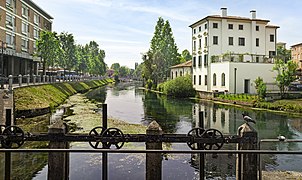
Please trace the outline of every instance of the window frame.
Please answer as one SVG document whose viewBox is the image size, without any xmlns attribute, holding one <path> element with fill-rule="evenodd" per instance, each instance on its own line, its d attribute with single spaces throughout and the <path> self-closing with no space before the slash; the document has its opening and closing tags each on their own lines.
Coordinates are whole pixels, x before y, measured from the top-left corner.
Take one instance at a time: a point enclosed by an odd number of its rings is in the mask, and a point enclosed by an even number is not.
<svg viewBox="0 0 302 180">
<path fill-rule="evenodd" d="M 217 76 L 215 72 L 213 75 L 213 86 L 217 86 Z"/>
<path fill-rule="evenodd" d="M 218 23 L 214 22 L 213 23 L 213 29 L 218 29 Z"/>
<path fill-rule="evenodd" d="M 224 87 L 225 87 L 225 73 L 222 73 L 221 76 L 221 86 Z"/>
<path fill-rule="evenodd" d="M 234 37 L 228 37 L 228 40 L 229 44 L 228 42 L 229 46 L 233 46 L 234 44 Z"/>
<path fill-rule="evenodd" d="M 238 37 L 238 46 L 245 46 L 245 38 L 243 37 Z M 242 42 L 243 42 L 243 43 L 242 44 Z"/>
<path fill-rule="evenodd" d="M 256 25 L 255 28 L 256 31 L 259 31 L 260 28 L 259 25 Z"/>
<path fill-rule="evenodd" d="M 218 36 L 213 36 L 213 45 L 218 45 Z"/>
<path fill-rule="evenodd" d="M 238 26 L 238 30 L 244 30 L 243 24 L 239 24 Z"/>
<path fill-rule="evenodd" d="M 256 47 L 259 47 L 260 46 L 260 42 L 259 38 L 256 38 Z"/>
<path fill-rule="evenodd" d="M 270 34 L 270 42 L 275 42 L 275 35 L 274 34 Z"/>
</svg>

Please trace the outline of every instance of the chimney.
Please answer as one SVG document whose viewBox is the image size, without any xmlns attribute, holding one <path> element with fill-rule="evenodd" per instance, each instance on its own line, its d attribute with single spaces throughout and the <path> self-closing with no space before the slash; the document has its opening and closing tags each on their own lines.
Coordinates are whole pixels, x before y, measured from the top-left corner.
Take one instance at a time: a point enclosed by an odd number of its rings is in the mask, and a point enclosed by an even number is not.
<svg viewBox="0 0 302 180">
<path fill-rule="evenodd" d="M 221 17 L 226 17 L 227 15 L 227 8 L 221 8 Z"/>
<path fill-rule="evenodd" d="M 250 13 L 251 15 L 251 19 L 256 19 L 256 10 L 251 10 Z"/>
</svg>

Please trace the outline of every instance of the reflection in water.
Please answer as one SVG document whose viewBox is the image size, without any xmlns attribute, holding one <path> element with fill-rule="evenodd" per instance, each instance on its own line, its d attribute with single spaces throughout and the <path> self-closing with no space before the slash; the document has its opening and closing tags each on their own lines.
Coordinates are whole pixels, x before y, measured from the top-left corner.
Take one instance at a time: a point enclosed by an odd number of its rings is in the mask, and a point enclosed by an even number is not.
<svg viewBox="0 0 302 180">
<path fill-rule="evenodd" d="M 103 88 L 94 89 L 86 94 L 87 97 L 101 103 L 108 103 L 108 116 L 120 119 L 132 123 L 143 124 L 148 125 L 151 121 L 156 120 L 160 125 L 165 133 L 173 133 L 186 134 L 193 128 L 199 124 L 199 111 L 203 111 L 204 119 L 204 124 L 206 129 L 213 128 L 217 129 L 224 134 L 236 134 L 239 126 L 244 123 L 241 115 L 243 111 L 258 122 L 254 126 L 258 131 L 260 139 L 269 138 L 275 139 L 280 134 L 289 139 L 301 139 L 302 119 L 293 117 L 286 115 L 217 104 L 205 101 L 196 102 L 192 100 L 180 99 L 175 99 L 157 94 L 148 92 L 138 89 L 138 85 L 132 85 L 120 83 L 116 86 Z M 199 159 L 198 155 L 166 155 L 163 161 L 163 179 L 196 179 L 198 176 L 198 170 Z M 109 176 L 113 179 L 143 179 L 145 168 L 144 154 L 141 158 L 130 155 L 120 155 L 110 155 L 109 162 Z M 76 154 L 71 154 L 70 159 L 70 179 L 94 179 L 101 176 L 100 155 Z M 207 155 L 206 162 L 206 173 L 207 177 L 219 177 L 226 178 L 235 176 L 235 154 L 228 154 L 226 155 Z M 290 155 L 261 155 L 263 168 L 267 170 L 300 170 L 302 163 L 300 156 Z M 14 156 L 16 162 L 23 162 L 18 165 L 13 165 L 16 172 L 23 167 L 33 167 L 29 174 L 31 175 L 40 170 L 47 162 L 47 155 L 36 155 L 26 154 Z M 261 149 L 286 150 L 302 150 L 302 145 L 298 143 L 261 143 Z M 187 144 L 165 144 L 169 149 L 188 150 Z M 46 132 L 48 127 L 39 128 L 28 126 L 25 132 Z M 81 148 L 86 149 L 91 147 L 86 143 L 74 143 L 72 148 Z M 145 148 L 143 143 L 129 144 L 129 150 L 134 147 Z M 222 149 L 235 149 L 235 144 L 225 144 Z M 45 171 L 39 172 L 43 174 L 37 175 L 36 179 L 45 179 Z M 36 122 L 33 120 L 26 119 L 26 125 L 33 124 L 28 122 Z M 1 164 L 0 168 L 0 174 L 3 174 L 3 167 Z M 32 144 L 29 148 L 39 146 Z M 0 160 L 3 165 L 3 157 Z M 46 124 L 50 121 L 45 120 Z"/>
</svg>

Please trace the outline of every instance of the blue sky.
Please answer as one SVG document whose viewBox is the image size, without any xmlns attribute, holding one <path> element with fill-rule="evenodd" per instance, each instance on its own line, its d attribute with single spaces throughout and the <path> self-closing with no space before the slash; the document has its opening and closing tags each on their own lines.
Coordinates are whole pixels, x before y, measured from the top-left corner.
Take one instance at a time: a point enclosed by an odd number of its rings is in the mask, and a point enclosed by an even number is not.
<svg viewBox="0 0 302 180">
<path fill-rule="evenodd" d="M 208 15 L 220 15 L 220 8 L 224 7 L 228 8 L 228 15 L 250 17 L 250 10 L 257 10 L 257 18 L 271 20 L 270 24 L 279 26 L 277 38 L 279 42 L 286 42 L 288 49 L 291 45 L 302 42 L 302 25 L 301 21 L 302 13 L 301 9 L 302 5 L 302 0 L 292 0 L 288 1 L 284 0 L 50 0 L 33 0 L 36 4 L 47 12 L 54 18 L 53 23 L 53 30 L 59 33 L 64 31 L 73 34 L 77 44 L 85 44 L 92 40 L 96 41 L 105 52 L 106 56 L 105 61 L 109 66 L 116 62 L 134 69 L 135 62 L 141 63 L 141 53 L 147 51 L 154 32 L 154 28 L 159 16 L 170 22 L 176 43 L 179 49 L 179 53 L 185 49 L 191 50 L 191 30 L 188 26 Z"/>
</svg>

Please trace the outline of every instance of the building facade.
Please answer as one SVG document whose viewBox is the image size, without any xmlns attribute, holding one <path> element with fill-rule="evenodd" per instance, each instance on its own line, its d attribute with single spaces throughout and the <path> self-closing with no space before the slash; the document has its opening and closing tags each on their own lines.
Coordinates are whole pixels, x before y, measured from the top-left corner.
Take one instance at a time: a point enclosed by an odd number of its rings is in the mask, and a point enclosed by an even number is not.
<svg viewBox="0 0 302 180">
<path fill-rule="evenodd" d="M 38 6 L 34 2 L 30 0 L 2 0 L 0 3 L 0 41 L 7 45 L 3 48 L 3 62 L 0 64 L 3 64 L 1 75 L 6 77 L 9 75 L 15 76 L 21 74 L 21 75 L 30 74 L 38 74 L 38 63 L 40 62 L 40 58 L 34 56 L 36 49 L 36 45 L 35 43 L 39 36 L 40 31 L 45 30 L 51 31 L 52 27 L 52 17 Z"/>
<path fill-rule="evenodd" d="M 191 75 L 192 73 L 192 61 L 189 61 L 170 67 L 170 75 L 171 79 L 174 79 L 180 76 Z"/>
<path fill-rule="evenodd" d="M 302 77 L 302 43 L 297 44 L 293 45 L 291 47 L 291 52 L 292 60 L 296 63 L 298 64 L 297 75 L 298 75 L 300 80 L 302 80 L 301 75 Z"/>
<path fill-rule="evenodd" d="M 256 18 L 256 11 L 250 11 L 251 17 L 227 16 L 227 8 L 221 8 L 221 15 L 214 15 L 208 16 L 190 25 L 192 29 L 192 53 L 193 57 L 192 61 L 193 83 L 194 88 L 199 92 L 206 92 L 221 91 L 233 93 L 255 93 L 256 91 L 253 81 L 259 76 L 263 78 L 265 82 L 269 83 L 274 82 L 274 73 L 271 71 L 273 66 L 274 58 L 276 54 L 276 44 L 277 30 L 278 26 L 269 25 L 269 20 L 259 19 Z"/>
</svg>

